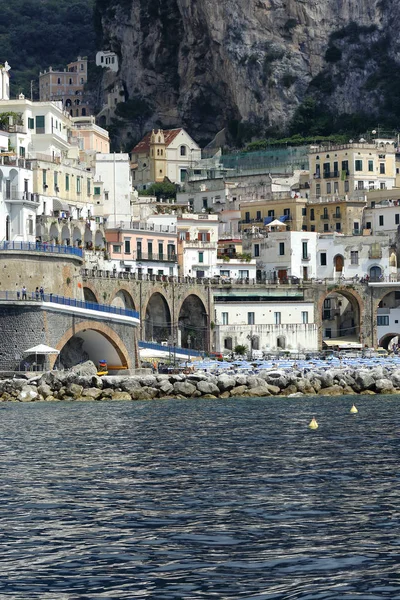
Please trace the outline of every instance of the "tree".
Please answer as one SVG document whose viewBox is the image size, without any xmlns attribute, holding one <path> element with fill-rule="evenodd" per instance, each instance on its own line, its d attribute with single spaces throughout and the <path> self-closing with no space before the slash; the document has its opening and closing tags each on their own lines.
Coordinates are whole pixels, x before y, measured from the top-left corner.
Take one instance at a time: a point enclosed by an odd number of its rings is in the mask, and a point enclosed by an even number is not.
<svg viewBox="0 0 400 600">
<path fill-rule="evenodd" d="M 236 345 L 234 348 L 234 353 L 239 355 L 242 356 L 246 355 L 247 351 L 247 346 L 245 345 Z"/>
<path fill-rule="evenodd" d="M 161 183 L 154 183 L 145 190 L 140 192 L 141 195 L 156 196 L 159 201 L 160 198 L 169 199 L 175 199 L 177 190 L 176 185 L 170 182 L 166 181 Z"/>
</svg>

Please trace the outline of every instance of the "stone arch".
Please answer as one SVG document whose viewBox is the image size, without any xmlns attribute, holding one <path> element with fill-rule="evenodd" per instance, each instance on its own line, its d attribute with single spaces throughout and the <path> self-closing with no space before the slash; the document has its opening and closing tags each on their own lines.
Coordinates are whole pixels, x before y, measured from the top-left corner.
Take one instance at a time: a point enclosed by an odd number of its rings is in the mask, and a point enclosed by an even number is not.
<svg viewBox="0 0 400 600">
<path fill-rule="evenodd" d="M 53 222 L 50 227 L 49 233 L 49 237 L 50 241 L 54 243 L 58 243 L 59 241 L 59 229 L 56 223 L 57 222 Z"/>
<path fill-rule="evenodd" d="M 144 331 L 145 339 L 150 341 L 153 340 L 157 342 L 168 341 L 172 334 L 171 314 L 167 300 L 160 292 L 154 292 L 150 297 L 147 303 L 145 311 Z M 175 343 L 179 342 L 175 339 Z"/>
<path fill-rule="evenodd" d="M 387 336 L 391 336 L 390 340 L 395 336 L 400 334 L 400 290 L 397 288 L 387 289 L 383 294 L 381 288 L 375 288 L 375 291 L 382 294 L 377 298 L 374 304 L 373 311 L 373 321 L 376 326 L 376 336 L 373 336 L 375 340 L 381 340 Z M 398 332 L 392 334 L 393 329 L 398 329 Z M 398 325 L 396 325 L 395 321 L 398 321 Z"/>
<path fill-rule="evenodd" d="M 116 307 L 123 308 L 131 310 L 136 310 L 135 306 L 134 301 L 131 294 L 125 289 L 121 288 L 115 294 L 112 301 L 111 300 L 111 305 Z"/>
<path fill-rule="evenodd" d="M 364 301 L 357 291 L 343 286 L 337 286 L 321 295 L 318 301 L 317 306 L 316 322 L 319 326 L 319 345 L 322 349 L 323 339 L 327 337 L 325 330 L 330 328 L 325 325 L 327 321 L 331 323 L 333 329 L 339 329 L 340 336 L 332 335 L 330 337 L 343 337 L 350 338 L 362 344 L 364 340 L 363 323 L 362 318 L 365 313 Z M 339 306 L 340 298 L 337 302 L 337 306 L 324 304 L 327 299 L 338 296 L 342 296 L 347 302 L 351 308 Z M 343 319 L 342 315 L 346 313 Z"/>
<path fill-rule="evenodd" d="M 207 350 L 209 345 L 208 324 L 208 314 L 203 300 L 196 293 L 189 293 L 182 302 L 178 314 L 178 334 L 180 337 L 180 346 L 187 348 L 192 348 L 198 350 Z"/>
<path fill-rule="evenodd" d="M 282 335 L 280 336 L 278 336 L 276 342 L 277 349 L 284 350 L 286 347 L 286 337 Z"/>
<path fill-rule="evenodd" d="M 395 339 L 396 343 L 398 343 L 400 335 L 400 329 L 399 332 L 395 333 L 395 332 L 390 333 L 386 333 L 379 339 L 378 343 L 379 347 L 384 347 L 387 351 L 390 347 L 390 342 Z"/>
<path fill-rule="evenodd" d="M 91 249 L 93 246 L 93 236 L 92 232 L 89 227 L 86 227 L 85 229 L 84 238 L 84 242 L 86 249 Z"/>
<path fill-rule="evenodd" d="M 84 286 L 83 289 L 84 301 L 89 302 L 98 303 L 98 301 L 95 292 L 90 288 L 86 286 Z"/>
<path fill-rule="evenodd" d="M 95 245 L 96 249 L 102 249 L 104 246 L 104 239 L 103 233 L 99 230 L 97 230 L 95 234 Z"/>
<path fill-rule="evenodd" d="M 70 245 L 71 241 L 71 235 L 69 227 L 66 225 L 65 224 L 62 228 L 61 233 L 61 244 L 64 245 Z"/>
<path fill-rule="evenodd" d="M 72 242 L 74 246 L 77 246 L 82 243 L 82 233 L 79 227 L 75 226 L 73 229 L 72 236 Z"/>
<path fill-rule="evenodd" d="M 119 336 L 109 327 L 106 324 L 92 321 L 84 321 L 73 326 L 64 334 L 56 345 L 56 349 L 60 351 L 59 360 L 61 364 L 67 367 L 72 365 L 76 357 L 75 365 L 80 363 L 79 356 L 84 360 L 91 360 L 96 364 L 101 360 L 106 360 L 109 365 L 121 366 L 130 369 L 133 365 L 128 351 L 125 345 Z M 57 358 L 55 355 L 50 360 L 52 367 Z"/>
</svg>

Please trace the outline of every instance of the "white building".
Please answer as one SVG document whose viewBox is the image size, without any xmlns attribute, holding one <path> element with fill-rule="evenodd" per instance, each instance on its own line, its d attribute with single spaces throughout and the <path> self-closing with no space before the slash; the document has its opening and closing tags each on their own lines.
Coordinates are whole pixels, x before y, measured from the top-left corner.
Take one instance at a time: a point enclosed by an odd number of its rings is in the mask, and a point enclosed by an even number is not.
<svg viewBox="0 0 400 600">
<path fill-rule="evenodd" d="M 96 52 L 96 66 L 100 66 L 108 69 L 115 72 L 118 72 L 118 57 L 116 53 L 108 50 L 104 50 Z"/>
<path fill-rule="evenodd" d="M 180 273 L 181 276 L 201 277 L 212 277 L 217 274 L 218 223 L 218 216 L 211 214 L 198 214 L 184 213 L 178 219 L 177 223 L 178 231 L 178 258 Z"/>
<path fill-rule="evenodd" d="M 388 236 L 383 235 L 373 236 L 344 236 L 340 234 L 318 234 L 317 253 L 317 279 L 337 279 L 341 277 L 348 279 L 358 276 L 360 279 L 367 276 L 372 280 L 378 280 L 382 277 L 387 280 L 392 279 L 397 280 L 397 264 L 396 255 L 392 247 Z"/>
<path fill-rule="evenodd" d="M 285 281 L 293 277 L 306 280 L 317 277 L 316 258 L 317 238 L 318 234 L 314 232 L 300 231 L 271 231 L 265 236 L 251 236 L 245 240 L 251 254 L 257 261 L 257 268 L 260 277 L 275 281 Z"/>
<path fill-rule="evenodd" d="M 95 167 L 94 194 L 95 204 L 105 217 L 107 217 L 111 227 L 117 227 L 119 221 L 129 222 L 131 218 L 131 187 L 129 154 L 119 153 L 108 154 L 98 153 L 94 156 L 96 160 Z"/>
<path fill-rule="evenodd" d="M 363 228 L 375 235 L 382 233 L 388 234 L 391 240 L 394 241 L 400 225 L 400 189 L 399 192 L 399 199 L 389 199 L 376 202 L 372 201 L 369 206 L 365 208 L 363 218 Z"/>
<path fill-rule="evenodd" d="M 243 295 L 239 290 L 227 293 L 214 296 L 215 316 L 214 341 L 216 351 L 227 352 L 234 350 L 236 345 L 244 345 L 255 350 L 266 352 L 273 352 L 282 350 L 311 351 L 318 349 L 318 328 L 314 321 L 314 306 L 313 302 L 295 301 L 285 301 L 278 297 L 260 301 L 259 293 L 257 298 L 251 299 L 247 294 Z"/>
<path fill-rule="evenodd" d="M 239 280 L 245 282 L 250 282 L 254 283 L 256 280 L 256 273 L 257 269 L 256 260 L 252 259 L 249 261 L 236 258 L 230 258 L 229 262 L 222 259 L 217 259 L 217 262 L 215 272 L 215 276 L 219 277 L 223 280 Z"/>
</svg>

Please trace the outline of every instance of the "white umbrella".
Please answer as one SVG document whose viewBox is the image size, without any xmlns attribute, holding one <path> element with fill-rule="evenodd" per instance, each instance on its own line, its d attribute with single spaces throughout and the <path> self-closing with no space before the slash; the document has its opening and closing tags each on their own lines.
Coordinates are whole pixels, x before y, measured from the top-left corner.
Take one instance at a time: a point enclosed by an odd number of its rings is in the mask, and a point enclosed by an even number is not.
<svg viewBox="0 0 400 600">
<path fill-rule="evenodd" d="M 37 356 L 40 355 L 49 356 L 47 355 L 55 354 L 59 355 L 59 351 L 56 349 L 51 347 L 44 344 L 40 344 L 24 351 L 25 356 L 26 355 L 30 355 L 34 354 L 35 356 L 35 362 L 37 365 Z"/>
</svg>

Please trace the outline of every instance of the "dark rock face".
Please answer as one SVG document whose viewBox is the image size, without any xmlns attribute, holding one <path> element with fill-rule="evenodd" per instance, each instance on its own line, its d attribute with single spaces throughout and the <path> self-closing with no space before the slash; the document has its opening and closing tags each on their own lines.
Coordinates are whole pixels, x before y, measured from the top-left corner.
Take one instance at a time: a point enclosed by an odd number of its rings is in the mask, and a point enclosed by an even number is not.
<svg viewBox="0 0 400 600">
<path fill-rule="evenodd" d="M 120 58 L 120 78 L 129 99 L 141 94 L 151 105 L 153 113 L 146 127 L 159 124 L 165 127 L 183 124 L 197 139 L 210 136 L 233 120 L 242 120 L 257 124 L 285 125 L 301 101 L 309 94 L 320 99 L 325 98 L 330 108 L 339 114 L 363 111 L 394 110 L 386 101 L 385 108 L 378 90 L 387 87 L 384 68 L 400 61 L 397 25 L 400 21 L 400 5 L 394 0 L 360 0 L 356 2 L 344 2 L 339 0 L 225 0 L 109 0 L 97 0 L 97 9 L 103 29 L 104 44 L 117 52 Z"/>
</svg>

